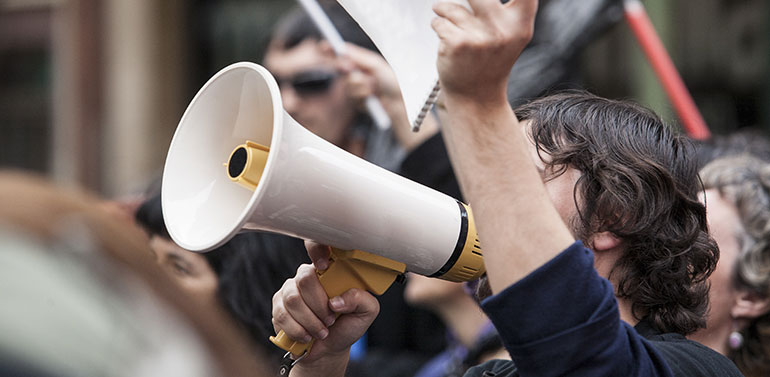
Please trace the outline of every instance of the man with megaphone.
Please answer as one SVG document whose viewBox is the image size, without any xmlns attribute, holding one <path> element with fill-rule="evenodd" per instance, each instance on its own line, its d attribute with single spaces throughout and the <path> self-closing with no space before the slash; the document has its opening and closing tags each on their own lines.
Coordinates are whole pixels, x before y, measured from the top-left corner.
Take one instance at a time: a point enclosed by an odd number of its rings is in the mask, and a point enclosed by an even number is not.
<svg viewBox="0 0 770 377">
<path fill-rule="evenodd" d="M 442 41 L 437 62 L 443 94 L 440 110 L 445 140 L 465 198 L 472 203 L 478 231 L 484 245 L 488 284 L 492 294 L 481 304 L 501 334 L 512 361 L 494 361 L 471 369 L 467 375 L 587 376 L 741 376 L 729 360 L 683 337 L 705 325 L 708 286 L 706 281 L 718 259 L 718 249 L 707 233 L 705 210 L 696 197 L 699 190 L 696 162 L 688 142 L 670 131 L 652 112 L 633 104 L 604 99 L 581 93 L 570 93 L 538 100 L 512 111 L 506 99 L 506 80 L 513 64 L 531 37 L 537 0 L 469 0 L 470 10 L 453 3 L 436 3 L 433 27 Z M 292 376 L 344 376 L 350 345 L 361 336 L 378 312 L 377 300 L 367 292 L 355 288 L 329 299 L 319 283 L 316 271 L 328 268 L 329 248 L 312 243 L 307 246 L 315 267 L 305 266 L 274 296 L 273 325 L 292 339 L 315 340 L 313 347 L 292 369 Z"/>
</svg>

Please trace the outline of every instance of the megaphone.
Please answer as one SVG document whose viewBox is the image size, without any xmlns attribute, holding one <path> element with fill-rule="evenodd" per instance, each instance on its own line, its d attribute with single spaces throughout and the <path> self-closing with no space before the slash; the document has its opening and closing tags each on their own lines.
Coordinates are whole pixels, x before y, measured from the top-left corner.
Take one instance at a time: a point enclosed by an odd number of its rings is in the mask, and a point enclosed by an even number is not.
<svg viewBox="0 0 770 377">
<path fill-rule="evenodd" d="M 385 266 L 397 274 L 406 271 L 453 281 L 468 281 L 480 277 L 484 271 L 482 255 L 470 208 L 450 197 L 365 161 L 339 148 L 308 131 L 283 110 L 277 82 L 266 69 L 254 63 L 243 62 L 230 65 L 217 73 L 201 88 L 184 113 L 170 145 L 163 174 L 161 196 L 163 216 L 170 235 L 177 244 L 190 251 L 205 252 L 220 246 L 242 230 L 256 230 L 280 233 L 329 245 L 343 251 L 357 251 L 346 256 L 369 265 Z M 355 273 L 357 279 L 365 279 L 380 273 L 368 268 Z M 381 294 L 394 279 L 389 279 L 385 288 L 363 287 Z M 291 353 L 302 354 L 296 348 Z"/>
</svg>

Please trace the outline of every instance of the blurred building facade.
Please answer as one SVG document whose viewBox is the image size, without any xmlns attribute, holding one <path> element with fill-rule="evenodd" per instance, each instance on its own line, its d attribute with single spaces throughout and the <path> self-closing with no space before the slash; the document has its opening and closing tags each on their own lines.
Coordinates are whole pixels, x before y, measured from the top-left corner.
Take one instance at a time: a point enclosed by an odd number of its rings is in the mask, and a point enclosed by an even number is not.
<svg viewBox="0 0 770 377">
<path fill-rule="evenodd" d="M 111 197 L 140 192 L 160 176 L 165 154 L 180 116 L 200 86 L 216 71 L 233 62 L 244 60 L 259 62 L 273 22 L 295 2 L 279 0 L 0 0 L 0 167 L 31 169 L 54 177 L 61 182 L 85 186 Z M 648 0 L 644 3 L 712 131 L 719 134 L 754 125 L 770 131 L 770 4 L 765 0 Z M 607 97 L 638 99 L 675 123 L 676 117 L 626 25 L 621 23 L 591 45 L 583 55 L 579 69 L 582 86 Z"/>
</svg>

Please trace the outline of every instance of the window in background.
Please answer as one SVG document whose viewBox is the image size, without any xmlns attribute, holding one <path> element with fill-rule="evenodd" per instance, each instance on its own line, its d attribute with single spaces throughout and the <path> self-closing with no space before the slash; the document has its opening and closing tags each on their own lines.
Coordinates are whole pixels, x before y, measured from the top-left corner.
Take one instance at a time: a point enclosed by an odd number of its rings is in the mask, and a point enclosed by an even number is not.
<svg viewBox="0 0 770 377">
<path fill-rule="evenodd" d="M 0 7 L 0 166 L 47 172 L 50 168 L 52 95 L 51 86 L 51 27 L 52 20 L 50 8 L 45 7 L 37 7 L 30 9 L 17 9 Z"/>
<path fill-rule="evenodd" d="M 193 93 L 197 91 L 214 73 L 228 65 L 240 61 L 249 61 L 261 64 L 263 53 L 267 46 L 274 23 L 281 15 L 293 6 L 297 5 L 297 1 L 276 0 L 246 1 L 242 0 L 195 0 L 192 6 L 191 23 L 194 27 L 190 28 L 192 34 L 190 38 L 193 68 L 191 71 L 192 75 Z"/>
</svg>

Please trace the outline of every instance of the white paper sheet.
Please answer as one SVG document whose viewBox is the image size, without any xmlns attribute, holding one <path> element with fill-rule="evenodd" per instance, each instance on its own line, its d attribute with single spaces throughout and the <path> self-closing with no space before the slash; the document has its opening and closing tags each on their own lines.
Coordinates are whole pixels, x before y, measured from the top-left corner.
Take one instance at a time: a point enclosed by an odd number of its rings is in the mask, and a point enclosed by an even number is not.
<svg viewBox="0 0 770 377">
<path fill-rule="evenodd" d="M 413 130 L 417 130 L 435 101 L 439 91 L 436 63 L 439 43 L 439 39 L 431 27 L 431 20 L 436 17 L 431 6 L 439 0 L 337 0 L 356 21 L 372 40 L 395 72 L 405 104 L 408 118 Z M 443 0 L 450 1 L 469 7 L 466 0 Z"/>
</svg>

